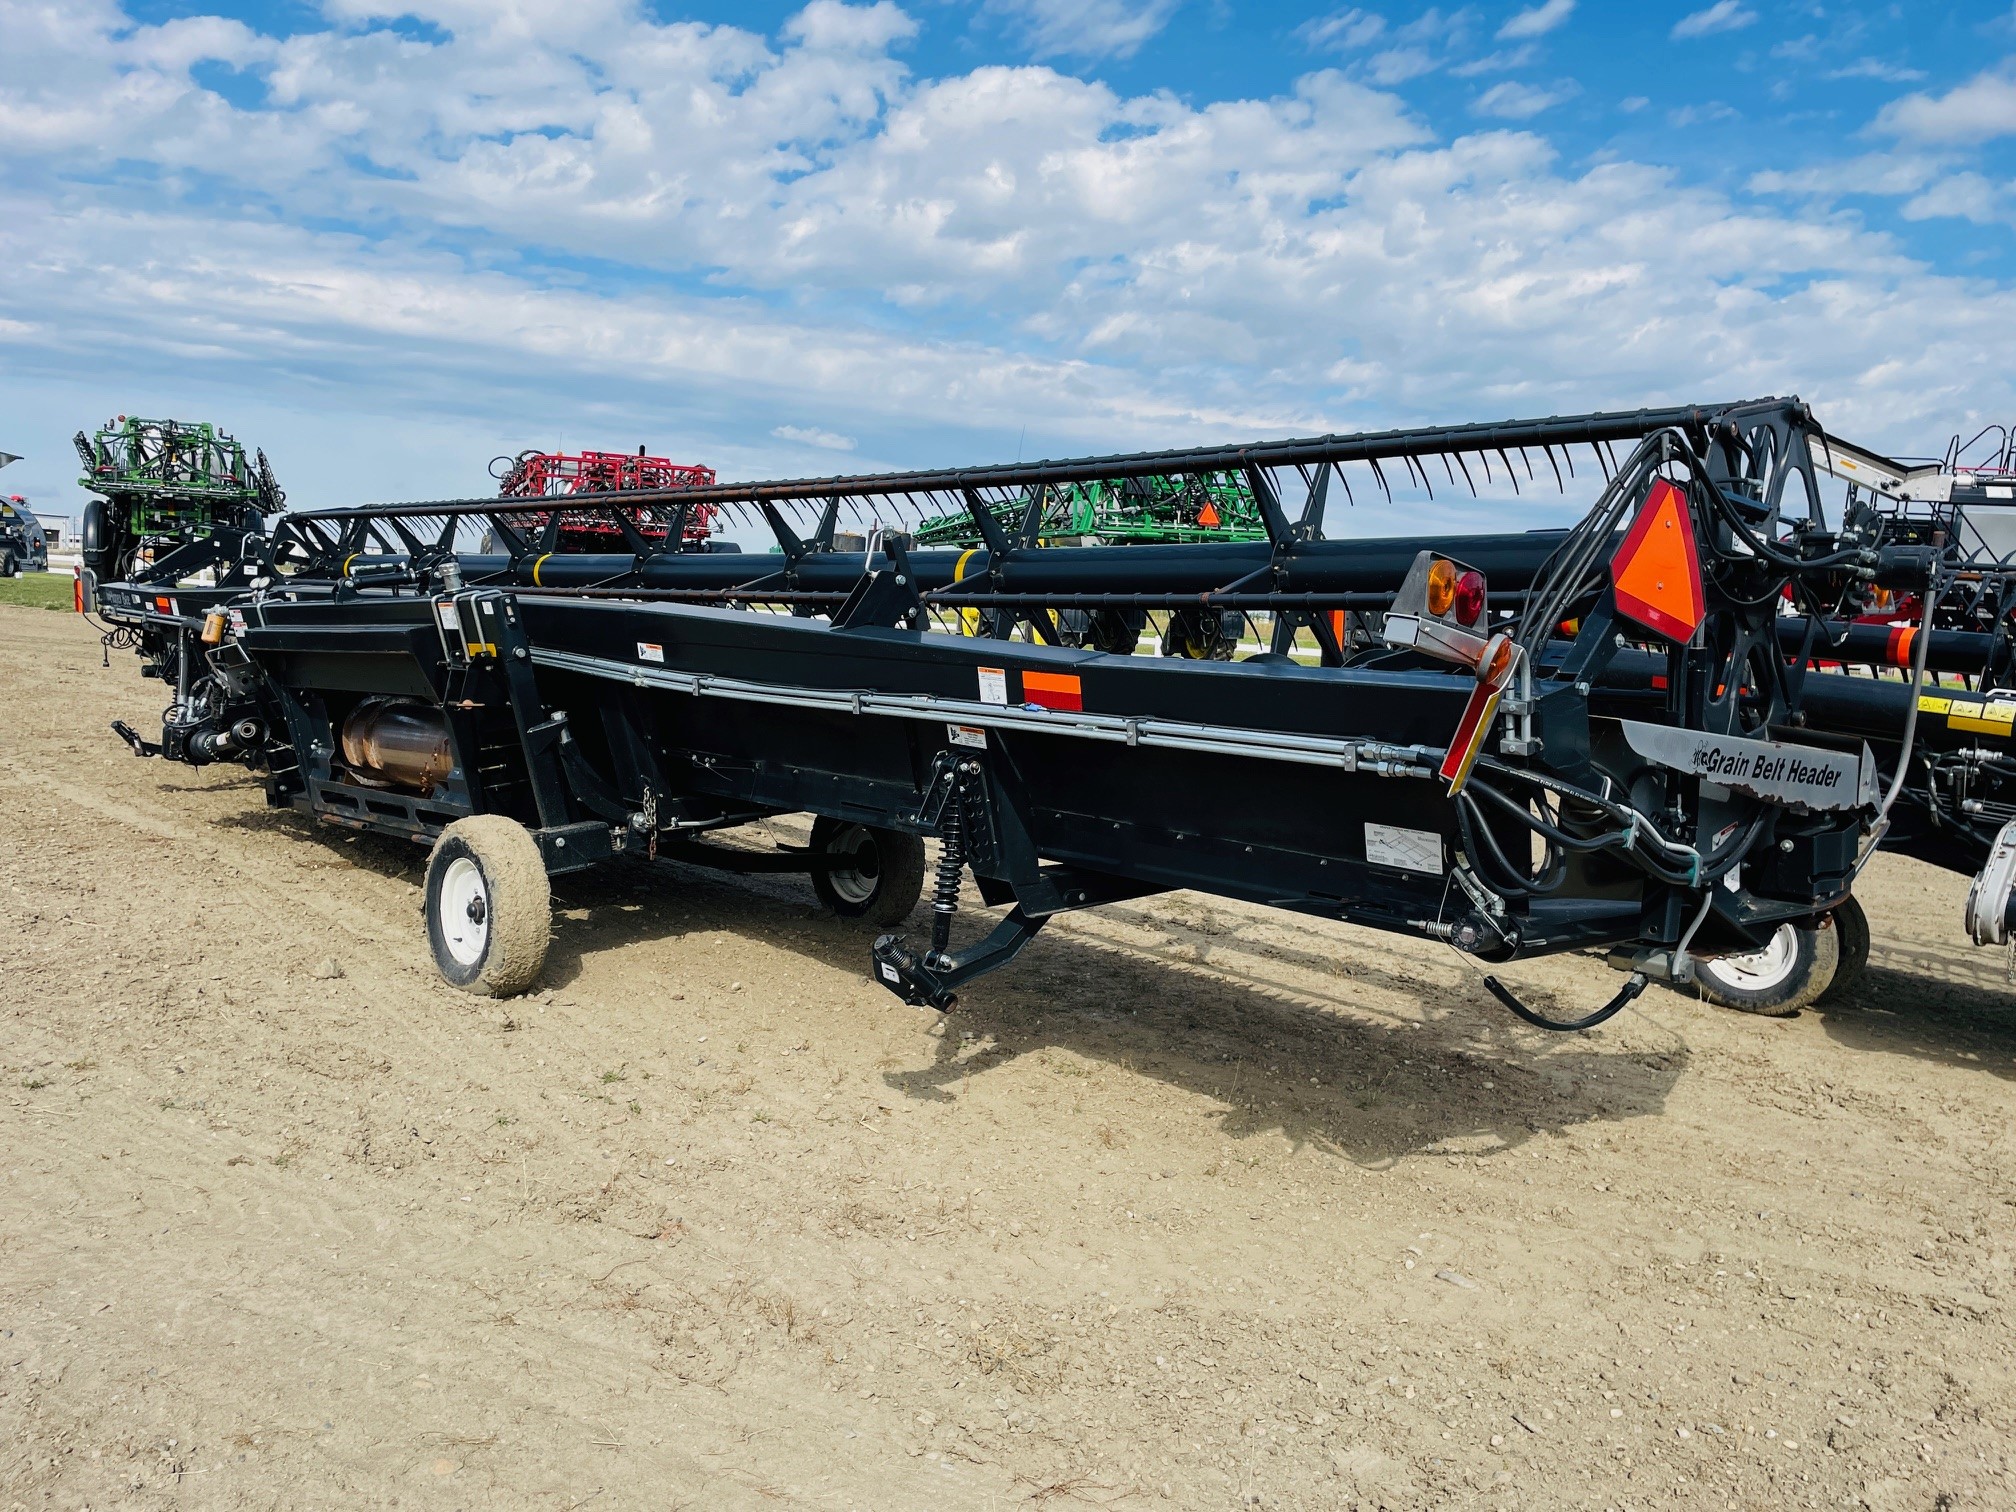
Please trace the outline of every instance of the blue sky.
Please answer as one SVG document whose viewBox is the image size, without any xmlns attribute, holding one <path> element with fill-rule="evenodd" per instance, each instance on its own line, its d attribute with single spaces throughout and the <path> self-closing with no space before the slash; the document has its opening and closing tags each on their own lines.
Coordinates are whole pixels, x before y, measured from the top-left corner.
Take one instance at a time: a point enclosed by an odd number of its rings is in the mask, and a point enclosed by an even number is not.
<svg viewBox="0 0 2016 1512">
<path fill-rule="evenodd" d="M 268 451 L 297 503 L 482 492 L 490 456 L 528 446 L 649 446 L 736 477 L 865 469 L 1799 391 L 1845 434 L 1905 452 L 2016 414 L 2002 333 L 2016 316 L 2016 14 L 2006 5 L 1842 5 L 1773 0 L 1305 6 L 1208 0 L 911 0 L 865 5 L 584 0 L 0 1 L 0 450 L 26 454 L 0 484 L 56 514 L 76 508 L 68 434 L 119 412 L 213 419 Z M 1463 527 L 1486 511 L 1442 499 L 1434 517 Z"/>
</svg>

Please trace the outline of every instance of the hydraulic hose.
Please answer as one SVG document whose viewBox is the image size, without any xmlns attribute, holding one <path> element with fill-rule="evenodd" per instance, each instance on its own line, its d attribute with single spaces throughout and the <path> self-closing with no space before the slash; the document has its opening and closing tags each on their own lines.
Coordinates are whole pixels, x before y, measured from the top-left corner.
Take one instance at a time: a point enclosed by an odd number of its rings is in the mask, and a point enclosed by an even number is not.
<svg viewBox="0 0 2016 1512">
<path fill-rule="evenodd" d="M 1881 804 L 1872 833 L 1878 837 L 1887 825 L 1888 817 L 1903 787 L 1914 749 L 1919 713 L 1920 694 L 1931 642 L 1931 620 L 1938 597 L 1943 573 L 1943 560 L 1935 556 L 1923 598 L 1920 624 L 1915 637 L 1910 693 L 1898 764 L 1889 788 Z"/>
</svg>

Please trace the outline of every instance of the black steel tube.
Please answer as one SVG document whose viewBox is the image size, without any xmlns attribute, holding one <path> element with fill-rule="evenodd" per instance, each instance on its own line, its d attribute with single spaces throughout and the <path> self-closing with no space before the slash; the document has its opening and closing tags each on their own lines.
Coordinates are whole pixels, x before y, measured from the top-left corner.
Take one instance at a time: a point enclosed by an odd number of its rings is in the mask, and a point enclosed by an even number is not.
<svg viewBox="0 0 2016 1512">
<path fill-rule="evenodd" d="M 1812 648 L 1812 660 L 1908 668 L 1911 664 L 1918 632 L 1913 627 L 1838 622 L 1828 622 Z M 1990 633 L 1934 629 L 1926 648 L 1929 670 L 1964 673 L 1979 673 L 1998 669 L 2007 658 L 2007 645 Z M 1808 620 L 1803 617 L 1783 617 L 1776 624 L 1780 648 L 1795 652 L 1804 644 Z"/>
<path fill-rule="evenodd" d="M 862 552 L 816 552 L 788 567 L 783 555 L 672 553 L 641 559 L 629 555 L 527 554 L 515 567 L 507 555 L 463 555 L 458 562 L 465 582 L 508 583 L 548 588 L 609 588 L 632 577 L 639 588 L 727 589 L 773 579 L 780 590 L 846 592 L 859 580 L 865 563 Z M 997 587 L 1001 594 L 1199 594 L 1215 591 L 1271 563 L 1273 553 L 1266 541 L 1224 543 L 1017 549 L 1002 564 Z M 1514 534 L 1443 537 L 1430 536 L 1304 543 L 1285 559 L 1276 588 L 1280 593 L 1389 594 L 1397 587 L 1421 550 L 1431 550 L 1481 570 L 1494 590 L 1516 592 L 1527 588 L 1566 533 L 1552 530 Z M 919 592 L 937 594 L 956 583 L 989 580 L 993 559 L 985 549 L 910 552 L 909 559 Z"/>
</svg>

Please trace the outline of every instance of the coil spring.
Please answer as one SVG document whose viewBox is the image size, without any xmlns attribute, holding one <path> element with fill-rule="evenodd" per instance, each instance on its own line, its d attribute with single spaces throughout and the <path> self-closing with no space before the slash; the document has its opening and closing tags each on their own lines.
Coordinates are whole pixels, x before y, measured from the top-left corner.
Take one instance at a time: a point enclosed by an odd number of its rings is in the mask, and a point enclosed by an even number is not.
<svg viewBox="0 0 2016 1512">
<path fill-rule="evenodd" d="M 955 780 L 955 785 L 940 822 L 940 852 L 936 870 L 933 897 L 932 955 L 943 956 L 949 948 L 951 923 L 958 909 L 963 877 L 965 855 L 961 796 Z"/>
</svg>

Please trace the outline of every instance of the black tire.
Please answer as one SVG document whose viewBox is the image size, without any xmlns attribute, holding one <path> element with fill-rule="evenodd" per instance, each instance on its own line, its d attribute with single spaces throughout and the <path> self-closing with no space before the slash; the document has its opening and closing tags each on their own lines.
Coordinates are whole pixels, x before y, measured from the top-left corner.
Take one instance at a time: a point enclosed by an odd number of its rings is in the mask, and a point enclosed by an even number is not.
<svg viewBox="0 0 2016 1512">
<path fill-rule="evenodd" d="M 1780 926 L 1766 947 L 1752 954 L 1700 960 L 1695 965 L 1696 984 L 1705 999 L 1723 1007 L 1764 1016 L 1789 1017 L 1819 998 L 1830 987 L 1839 965 L 1839 939 L 1837 930 L 1786 923 Z"/>
<path fill-rule="evenodd" d="M 442 832 L 428 860 L 424 907 L 433 959 L 444 980 L 464 990 L 495 997 L 512 996 L 533 985 L 541 971 L 550 939 L 551 907 L 550 883 L 537 842 L 525 827 L 500 815 L 479 815 L 455 821 Z"/>
<path fill-rule="evenodd" d="M 0 552 L 0 579 L 10 579 L 14 577 L 17 571 L 16 560 L 11 552 Z"/>
<path fill-rule="evenodd" d="M 910 916 L 920 898 L 925 870 L 925 855 L 922 840 L 912 834 L 821 816 L 814 821 L 810 849 L 822 855 L 846 854 L 857 859 L 854 865 L 844 870 L 813 872 L 813 886 L 822 903 L 841 918 L 862 919 L 883 929 L 900 925 Z"/>
<path fill-rule="evenodd" d="M 1854 988 L 1866 970 L 1870 956 L 1871 938 L 1867 916 L 1859 902 L 1851 896 L 1833 911 L 1829 917 L 1837 938 L 1838 962 L 1833 978 L 1826 988 L 1813 1000 L 1817 1003 L 1834 1001 L 1844 996 Z"/>
<path fill-rule="evenodd" d="M 1169 615 L 1161 644 L 1161 654 L 1165 657 L 1196 660 L 1231 661 L 1245 632 L 1245 617 L 1234 611 L 1176 610 Z"/>
</svg>

